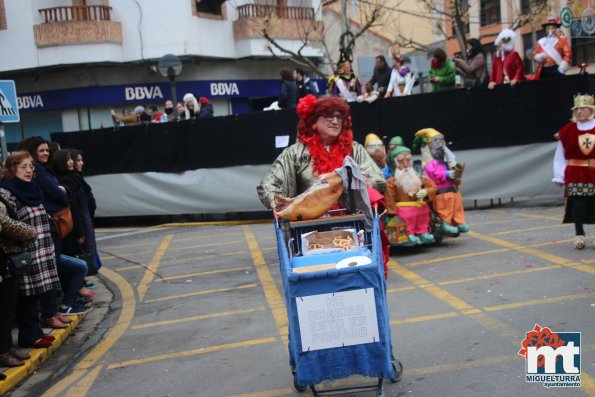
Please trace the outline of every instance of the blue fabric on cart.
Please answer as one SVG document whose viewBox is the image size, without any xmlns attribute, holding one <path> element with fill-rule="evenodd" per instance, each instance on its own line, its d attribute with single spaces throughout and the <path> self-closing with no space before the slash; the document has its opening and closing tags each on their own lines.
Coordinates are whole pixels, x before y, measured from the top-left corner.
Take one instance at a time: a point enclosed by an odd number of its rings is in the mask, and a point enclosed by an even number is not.
<svg viewBox="0 0 595 397">
<path fill-rule="evenodd" d="M 290 277 L 288 285 L 290 302 L 288 307 L 290 348 L 294 359 L 296 370 L 296 381 L 303 386 L 313 385 L 323 381 L 342 378 L 357 374 L 365 376 L 383 378 L 390 378 L 394 375 L 391 363 L 391 348 L 390 331 L 384 292 L 380 285 L 384 280 L 374 264 L 357 267 L 346 268 L 325 272 L 299 274 L 300 277 Z M 361 289 L 365 288 L 374 290 L 380 342 L 302 352 L 302 347 L 297 308 L 295 299 L 304 296 Z"/>
<path fill-rule="evenodd" d="M 275 221 L 275 227 L 284 294 L 288 317 L 288 342 L 290 367 L 295 368 L 295 380 L 299 385 L 306 386 L 314 385 L 323 381 L 343 378 L 356 375 L 388 379 L 393 378 L 395 374 L 392 365 L 392 344 L 385 281 L 383 275 L 383 268 L 378 218 L 373 221 L 372 244 L 372 264 L 363 266 L 310 273 L 293 273 L 283 233 Z M 371 287 L 374 291 L 380 341 L 372 343 L 302 352 L 301 340 L 297 310 L 296 297 L 353 290 Z"/>
</svg>

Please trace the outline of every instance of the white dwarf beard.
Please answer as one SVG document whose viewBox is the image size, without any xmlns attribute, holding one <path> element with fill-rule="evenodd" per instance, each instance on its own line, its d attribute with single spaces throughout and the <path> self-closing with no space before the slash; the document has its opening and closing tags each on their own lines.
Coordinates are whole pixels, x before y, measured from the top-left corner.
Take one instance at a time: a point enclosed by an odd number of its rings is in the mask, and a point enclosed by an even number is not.
<svg viewBox="0 0 595 397">
<path fill-rule="evenodd" d="M 514 43 L 512 41 L 508 43 L 504 43 L 502 46 L 503 50 L 507 52 L 513 51 L 514 47 Z"/>
<path fill-rule="evenodd" d="M 420 190 L 422 185 L 421 179 L 412 167 L 404 169 L 395 169 L 394 175 L 395 179 L 395 184 L 402 189 L 407 193 L 412 192 L 416 192 Z"/>
</svg>

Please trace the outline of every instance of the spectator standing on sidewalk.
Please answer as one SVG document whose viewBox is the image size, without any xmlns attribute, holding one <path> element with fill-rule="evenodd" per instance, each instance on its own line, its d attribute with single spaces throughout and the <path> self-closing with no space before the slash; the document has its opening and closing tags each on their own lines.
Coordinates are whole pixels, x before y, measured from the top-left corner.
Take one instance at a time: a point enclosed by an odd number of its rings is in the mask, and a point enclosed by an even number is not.
<svg viewBox="0 0 595 397">
<path fill-rule="evenodd" d="M 36 136 L 25 139 L 20 143 L 20 147 L 27 150 L 33 158 L 36 169 L 35 174 L 33 179 L 36 185 L 41 189 L 43 198 L 43 206 L 47 212 L 51 216 L 69 206 L 70 202 L 65 188 L 60 185 L 51 166 L 53 153 L 49 151 L 48 143 L 42 137 Z M 56 295 L 56 291 L 48 291 L 40 296 L 41 312 L 41 320 L 43 325 L 53 328 L 66 328 L 70 320 L 63 316 L 58 310 Z M 51 237 L 54 244 L 54 250 L 55 256 L 58 262 L 57 267 L 58 271 L 79 264 L 78 259 L 62 254 L 62 239 L 59 234 L 55 222 L 51 219 L 50 224 Z"/>
<path fill-rule="evenodd" d="M 37 235 L 36 239 L 25 248 L 32 258 L 32 267 L 24 274 L 17 277 L 18 293 L 16 312 L 16 320 L 18 328 L 18 342 L 20 347 L 46 348 L 52 345 L 52 339 L 46 337 L 40 327 L 37 306 L 38 299 L 43 301 L 43 295 L 54 294 L 61 287 L 56 267 L 56 259 L 53 242 L 50 231 L 50 219 L 43 205 L 43 193 L 37 184 L 33 182 L 33 177 L 36 166 L 30 153 L 24 151 L 20 151 L 8 156 L 5 162 L 0 183 L 0 194 L 9 205 L 17 214 L 20 221 L 33 227 Z"/>
<path fill-rule="evenodd" d="M 73 175 L 77 182 L 82 188 L 85 194 L 84 201 L 86 202 L 82 205 L 83 211 L 84 223 L 86 239 L 85 238 L 84 247 L 91 255 L 93 259 L 97 270 L 101 268 L 102 264 L 98 254 L 93 221 L 96 209 L 96 201 L 90 185 L 85 180 L 83 174 L 84 161 L 83 160 L 83 154 L 80 150 L 70 149 L 71 156 L 74 160 L 74 168 Z"/>
<path fill-rule="evenodd" d="M 88 270 L 86 262 L 75 256 L 86 253 L 84 246 L 87 239 L 87 231 L 85 226 L 84 211 L 88 211 L 85 192 L 74 175 L 74 162 L 68 150 L 58 150 L 53 157 L 52 167 L 57 176 L 59 183 L 66 188 L 70 202 L 70 206 L 73 222 L 73 231 L 62 238 L 62 254 L 58 263 L 58 270 L 63 282 L 63 290 L 64 294 L 62 303 L 59 309 L 60 313 L 69 315 L 86 313 L 89 309 L 77 301 L 79 292 L 92 299 L 94 293 L 86 290 L 84 279 Z M 71 258 L 64 260 L 65 255 Z"/>
<path fill-rule="evenodd" d="M 24 365 L 24 361 L 30 358 L 29 354 L 22 353 L 13 343 L 12 332 L 15 317 L 17 293 L 17 278 L 8 269 L 8 255 L 25 251 L 26 246 L 30 244 L 36 239 L 37 235 L 33 227 L 18 220 L 17 214 L 6 200 L 0 194 L 0 317 L 0 366 L 7 367 L 15 367 Z"/>
</svg>

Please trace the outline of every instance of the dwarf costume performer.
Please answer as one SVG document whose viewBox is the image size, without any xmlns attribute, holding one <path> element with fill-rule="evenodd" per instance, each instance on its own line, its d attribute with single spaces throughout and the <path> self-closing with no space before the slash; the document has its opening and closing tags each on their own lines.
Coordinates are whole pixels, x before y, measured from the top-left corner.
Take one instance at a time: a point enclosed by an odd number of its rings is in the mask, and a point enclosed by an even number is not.
<svg viewBox="0 0 595 397">
<path fill-rule="evenodd" d="M 556 135 L 559 139 L 559 143 L 554 162 L 554 182 L 563 183 L 565 187 L 566 205 L 564 223 L 575 223 L 575 247 L 582 250 L 585 246 L 585 237 L 584 224 L 595 224 L 595 218 L 595 109 L 595 101 L 593 95 L 579 95 L 574 98 L 573 116 L 572 121 L 563 127 Z"/>
<path fill-rule="evenodd" d="M 510 29 L 504 29 L 497 37 L 495 44 L 498 48 L 493 59 L 489 88 L 493 88 L 497 84 L 505 84 L 509 83 L 513 86 L 525 79 L 524 74 L 524 65 L 522 60 L 518 53 L 514 50 L 514 40 L 516 36 L 515 32 Z"/>
<path fill-rule="evenodd" d="M 388 153 L 386 159 L 388 166 L 388 171 L 383 171 L 387 180 L 393 176 L 393 172 L 395 168 L 394 162 L 390 155 L 397 147 L 404 145 L 402 137 L 398 136 L 393 136 L 390 140 L 388 144 Z"/>
<path fill-rule="evenodd" d="M 386 150 L 384 145 L 381 139 L 374 133 L 371 133 L 366 135 L 364 147 L 370 156 L 381 170 L 387 180 L 390 176 L 390 170 L 386 160 Z"/>
<path fill-rule="evenodd" d="M 539 40 L 536 45 L 533 55 L 533 59 L 537 62 L 537 67 L 535 73 L 535 78 L 540 79 L 565 75 L 572 59 L 572 52 L 567 38 L 559 29 L 561 25 L 555 18 L 550 18 L 542 26 L 546 31 L 547 35 Z"/>
<path fill-rule="evenodd" d="M 399 146 L 391 152 L 391 159 L 396 165 L 394 176 L 388 179 L 385 200 L 388 215 L 396 215 L 405 222 L 409 241 L 417 245 L 434 243 L 434 236 L 429 232 L 430 218 L 430 210 L 427 203 L 434 198 L 437 191 L 436 184 L 429 178 L 419 176 L 412 167 L 412 157 L 410 149 L 403 146 Z"/>
<path fill-rule="evenodd" d="M 351 66 L 351 60 L 341 53 L 341 58 L 337 66 L 337 74 L 329 79 L 329 86 L 331 86 L 331 95 L 334 97 L 339 97 L 348 102 L 353 102 L 357 101 L 358 96 L 362 95 L 362 90 L 360 81 L 353 72 Z"/>
<path fill-rule="evenodd" d="M 414 149 L 420 146 L 425 173 L 435 184 L 438 189 L 435 197 L 432 202 L 434 210 L 442 221 L 441 226 L 443 232 L 450 234 L 455 234 L 469 232 L 469 227 L 465 223 L 465 218 L 461 194 L 459 188 L 464 165 L 457 163 L 454 155 L 446 146 L 443 134 L 432 128 L 427 128 L 416 132 L 413 144 Z"/>
</svg>

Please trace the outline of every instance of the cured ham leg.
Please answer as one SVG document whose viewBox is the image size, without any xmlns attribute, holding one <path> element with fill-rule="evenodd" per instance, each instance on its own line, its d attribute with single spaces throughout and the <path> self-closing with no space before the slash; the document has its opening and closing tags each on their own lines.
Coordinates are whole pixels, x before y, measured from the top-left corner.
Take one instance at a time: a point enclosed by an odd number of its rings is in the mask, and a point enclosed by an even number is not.
<svg viewBox="0 0 595 397">
<path fill-rule="evenodd" d="M 275 198 L 275 211 L 276 215 L 284 219 L 292 221 L 310 220 L 318 218 L 328 211 L 338 199 L 343 191 L 343 182 L 341 176 L 335 171 L 321 175 L 311 187 L 301 194 L 295 197 L 290 199 L 277 195 Z"/>
</svg>

